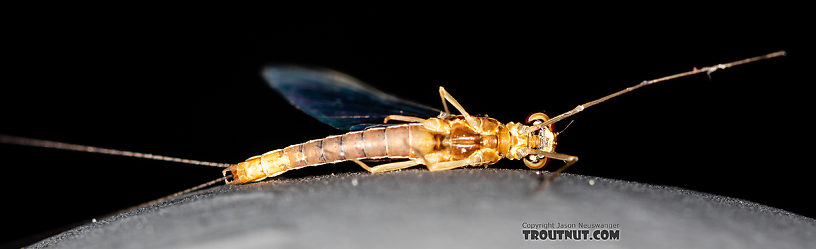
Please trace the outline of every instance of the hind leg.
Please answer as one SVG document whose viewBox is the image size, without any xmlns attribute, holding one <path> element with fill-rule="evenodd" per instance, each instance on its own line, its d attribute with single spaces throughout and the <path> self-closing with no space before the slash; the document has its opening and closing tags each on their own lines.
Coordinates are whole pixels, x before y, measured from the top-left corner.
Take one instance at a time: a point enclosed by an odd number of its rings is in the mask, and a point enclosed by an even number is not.
<svg viewBox="0 0 816 249">
<path fill-rule="evenodd" d="M 389 115 L 384 119 L 384 123 L 389 123 L 387 122 L 391 120 L 402 121 L 412 123 L 422 122 L 426 120 L 425 119 L 417 117 L 400 115 Z"/>
<path fill-rule="evenodd" d="M 430 171 L 441 171 L 453 169 L 462 167 L 467 166 L 469 165 L 467 161 L 465 160 L 460 160 L 458 161 L 453 161 L 443 162 L 432 164 L 427 166 Z"/>
<path fill-rule="evenodd" d="M 359 165 L 368 171 L 372 173 L 379 173 L 398 170 L 415 166 L 420 164 L 413 160 L 397 162 L 383 164 L 378 166 L 370 167 L 361 161 L 357 160 L 351 160 Z"/>
</svg>

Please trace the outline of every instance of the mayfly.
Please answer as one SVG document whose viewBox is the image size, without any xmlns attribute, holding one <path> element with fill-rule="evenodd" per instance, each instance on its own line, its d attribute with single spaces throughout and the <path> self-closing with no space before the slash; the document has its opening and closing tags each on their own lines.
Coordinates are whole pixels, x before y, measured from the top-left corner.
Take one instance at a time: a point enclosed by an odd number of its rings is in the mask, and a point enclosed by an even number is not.
<svg viewBox="0 0 816 249">
<path fill-rule="evenodd" d="M 764 55 L 702 68 L 646 81 L 583 104 L 554 117 L 539 113 L 532 114 L 523 122 L 502 123 L 487 116 L 472 115 L 443 87 L 439 88 L 442 110 L 404 100 L 377 90 L 347 75 L 330 70 L 288 66 L 271 66 L 263 69 L 263 75 L 270 86 L 282 94 L 291 104 L 315 118 L 335 128 L 349 132 L 286 147 L 255 156 L 236 164 L 215 163 L 34 139 L 0 135 L 0 142 L 5 143 L 119 155 L 226 168 L 222 171 L 223 177 L 173 195 L 186 193 L 223 181 L 227 184 L 239 184 L 259 181 L 304 167 L 352 161 L 373 174 L 423 165 L 433 172 L 469 166 L 488 166 L 503 159 L 520 160 L 530 169 L 541 169 L 552 159 L 566 162 L 546 178 L 543 183 L 549 182 L 578 161 L 578 157 L 555 151 L 558 133 L 553 125 L 590 107 L 647 85 L 697 74 L 710 74 L 715 71 L 766 59 L 785 56 L 784 50 Z M 387 159 L 394 161 L 372 166 L 370 160 Z M 455 108 L 456 115 L 448 106 Z"/>
</svg>

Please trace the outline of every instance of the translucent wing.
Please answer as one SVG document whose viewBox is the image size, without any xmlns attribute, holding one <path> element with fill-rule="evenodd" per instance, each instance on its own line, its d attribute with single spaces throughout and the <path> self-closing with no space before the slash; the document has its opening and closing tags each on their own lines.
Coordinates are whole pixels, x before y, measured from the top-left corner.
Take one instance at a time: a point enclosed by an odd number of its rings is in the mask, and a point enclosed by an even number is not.
<svg viewBox="0 0 816 249">
<path fill-rule="evenodd" d="M 420 117 L 431 117 L 436 116 L 441 112 L 436 109 L 392 96 L 367 85 L 352 77 L 332 70 L 299 67 L 295 66 L 269 66 L 262 71 L 267 83 L 283 95 L 292 105 L 323 122 L 341 130 L 359 130 L 374 125 L 382 125 L 385 117 L 389 115 L 404 115 Z"/>
</svg>

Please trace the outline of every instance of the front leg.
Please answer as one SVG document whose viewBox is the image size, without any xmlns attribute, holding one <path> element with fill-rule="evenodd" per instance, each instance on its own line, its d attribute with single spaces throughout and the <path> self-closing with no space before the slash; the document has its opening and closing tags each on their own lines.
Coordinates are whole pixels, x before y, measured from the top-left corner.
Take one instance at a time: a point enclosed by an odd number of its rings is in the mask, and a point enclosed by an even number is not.
<svg viewBox="0 0 816 249">
<path fill-rule="evenodd" d="M 542 177 L 541 181 L 539 185 L 538 192 L 543 191 L 551 182 L 565 170 L 576 163 L 578 161 L 578 157 L 573 156 L 565 154 L 553 152 L 540 151 L 536 151 L 532 154 L 543 157 L 565 161 L 565 165 L 561 166 L 560 168 L 556 170 L 548 177 Z"/>
<path fill-rule="evenodd" d="M 578 157 L 573 156 L 565 154 L 553 152 L 540 151 L 536 151 L 532 154 L 543 157 L 560 160 L 565 161 L 565 165 L 561 166 L 560 168 L 553 172 L 552 176 L 550 178 L 551 180 L 558 176 L 562 172 L 574 164 L 578 161 Z"/>
</svg>

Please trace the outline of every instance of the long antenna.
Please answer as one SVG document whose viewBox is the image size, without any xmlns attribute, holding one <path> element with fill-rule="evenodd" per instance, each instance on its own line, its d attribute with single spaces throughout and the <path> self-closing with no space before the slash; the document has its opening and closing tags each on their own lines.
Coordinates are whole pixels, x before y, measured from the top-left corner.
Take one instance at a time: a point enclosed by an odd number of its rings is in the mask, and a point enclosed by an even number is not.
<svg viewBox="0 0 816 249">
<path fill-rule="evenodd" d="M 709 75 L 715 71 L 754 62 L 767 59 L 784 56 L 786 55 L 786 51 L 778 51 L 776 52 L 760 56 L 753 57 L 724 64 L 720 64 L 699 69 L 695 68 L 691 71 L 680 73 L 651 80 L 644 81 L 638 84 L 603 97 L 577 106 L 573 109 L 569 111 L 554 117 L 540 124 L 539 127 L 544 127 L 557 122 L 582 111 L 591 106 L 601 103 L 610 99 L 626 93 L 631 92 L 641 87 L 660 82 L 688 76 L 703 73 L 709 74 Z"/>
<path fill-rule="evenodd" d="M 0 143 L 46 148 L 96 153 L 119 156 L 131 157 L 149 159 L 196 165 L 225 168 L 230 166 L 233 164 L 211 162 L 195 160 L 159 155 L 121 150 L 74 144 L 45 140 L 21 137 L 0 134 Z"/>
</svg>

